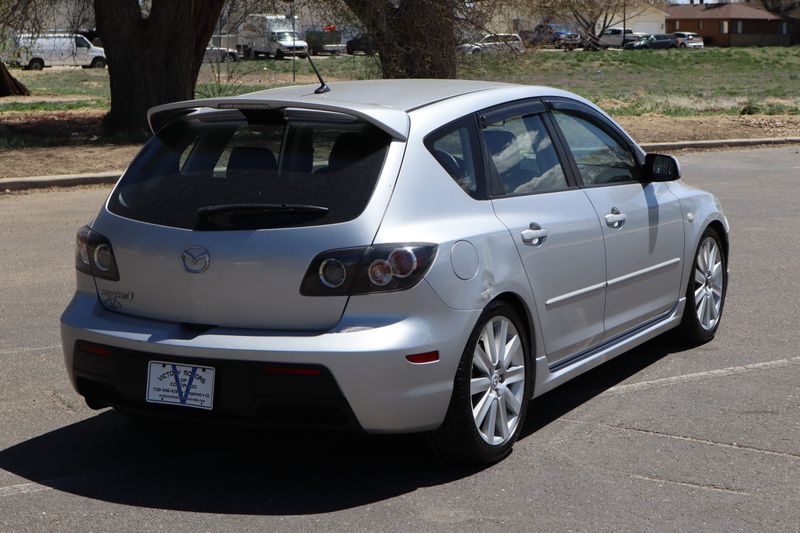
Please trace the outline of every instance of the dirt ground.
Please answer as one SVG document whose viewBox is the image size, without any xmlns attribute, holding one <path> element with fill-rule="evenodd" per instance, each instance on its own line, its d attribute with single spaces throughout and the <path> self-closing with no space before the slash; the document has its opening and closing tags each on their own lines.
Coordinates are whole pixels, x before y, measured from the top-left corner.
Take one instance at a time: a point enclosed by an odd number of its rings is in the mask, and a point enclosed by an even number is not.
<svg viewBox="0 0 800 533">
<path fill-rule="evenodd" d="M 42 148 L 0 149 L 0 178 L 92 173 L 124 170 L 141 145 L 131 144 L 98 144 L 100 111 L 67 111 L 46 114 L 38 113 L 34 122 L 29 115 L 18 113 L 0 114 L 0 136 L 11 135 L 41 136 L 65 140 L 54 142 L 54 146 Z M 619 116 L 619 122 L 639 143 L 741 138 L 800 137 L 800 116 L 790 115 L 667 117 L 659 115 Z"/>
</svg>

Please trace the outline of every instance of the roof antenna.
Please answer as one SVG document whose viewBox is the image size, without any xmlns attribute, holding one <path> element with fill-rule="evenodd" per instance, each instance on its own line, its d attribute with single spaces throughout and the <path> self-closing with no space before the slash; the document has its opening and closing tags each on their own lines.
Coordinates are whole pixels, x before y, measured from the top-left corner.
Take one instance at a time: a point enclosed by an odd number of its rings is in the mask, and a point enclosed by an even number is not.
<svg viewBox="0 0 800 533">
<path fill-rule="evenodd" d="M 314 91 L 315 94 L 323 94 L 329 92 L 331 90 L 327 84 L 326 84 L 312 60 L 310 52 L 307 55 L 310 64 L 320 83 L 320 86 L 316 89 Z"/>
</svg>

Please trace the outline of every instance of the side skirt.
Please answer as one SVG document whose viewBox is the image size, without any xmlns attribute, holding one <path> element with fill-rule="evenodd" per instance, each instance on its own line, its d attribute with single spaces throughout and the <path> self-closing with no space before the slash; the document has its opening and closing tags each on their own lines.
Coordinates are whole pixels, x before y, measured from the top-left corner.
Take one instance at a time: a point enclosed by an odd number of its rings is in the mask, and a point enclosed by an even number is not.
<svg viewBox="0 0 800 533">
<path fill-rule="evenodd" d="M 664 316 L 639 327 L 569 360 L 550 367 L 544 354 L 536 358 L 536 380 L 533 397 L 539 396 L 621 354 L 675 327 L 680 323 L 687 300 L 683 296 L 676 304 L 674 308 Z"/>
</svg>

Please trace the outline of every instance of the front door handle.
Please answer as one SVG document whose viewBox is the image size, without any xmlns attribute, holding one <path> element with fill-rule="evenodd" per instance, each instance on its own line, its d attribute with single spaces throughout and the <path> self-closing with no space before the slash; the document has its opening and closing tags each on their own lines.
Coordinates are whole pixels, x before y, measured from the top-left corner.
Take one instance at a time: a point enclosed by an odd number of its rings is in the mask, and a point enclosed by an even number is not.
<svg viewBox="0 0 800 533">
<path fill-rule="evenodd" d="M 531 223 L 528 229 L 523 230 L 521 233 L 523 243 L 528 245 L 539 246 L 545 241 L 548 235 L 548 230 L 535 223 Z"/>
<path fill-rule="evenodd" d="M 626 215 L 622 213 L 615 206 L 611 212 L 605 216 L 606 223 L 610 228 L 618 229 L 625 223 L 626 219 Z"/>
</svg>

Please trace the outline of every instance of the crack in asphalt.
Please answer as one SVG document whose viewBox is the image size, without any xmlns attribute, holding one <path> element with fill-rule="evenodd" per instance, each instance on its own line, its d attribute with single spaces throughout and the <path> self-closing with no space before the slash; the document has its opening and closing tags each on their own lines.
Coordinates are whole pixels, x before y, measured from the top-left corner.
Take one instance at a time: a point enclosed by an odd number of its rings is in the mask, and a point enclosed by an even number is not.
<svg viewBox="0 0 800 533">
<path fill-rule="evenodd" d="M 778 368 L 800 364 L 800 356 L 797 357 L 787 358 L 777 360 L 712 370 L 646 381 L 615 386 L 603 391 L 602 395 L 614 395 L 627 393 L 664 385 L 683 383 L 742 374 L 757 370 L 771 369 Z"/>
<path fill-rule="evenodd" d="M 727 443 L 669 433 L 611 424 L 596 424 L 598 425 L 620 430 L 640 433 L 655 436 L 702 444 L 706 444 L 725 448 L 758 453 L 796 460 L 800 458 L 800 454 L 795 454 L 786 452 L 782 452 L 734 443 Z"/>
<path fill-rule="evenodd" d="M 54 344 L 50 345 L 41 347 L 21 347 L 10 349 L 0 349 L 0 355 L 5 355 L 21 353 L 33 352 L 50 350 L 58 348 L 61 348 L 61 344 Z"/>
<path fill-rule="evenodd" d="M 694 443 L 710 445 L 741 451 L 745 451 L 757 453 L 796 460 L 800 459 L 800 453 L 782 452 L 735 443 L 729 443 L 675 434 L 653 430 L 644 429 L 628 426 L 613 424 L 589 422 L 563 417 L 558 420 L 568 423 L 601 427 L 624 431 L 639 433 L 651 436 L 674 439 Z"/>
<path fill-rule="evenodd" d="M 76 413 L 75 408 L 59 393 L 55 391 L 47 391 L 47 395 L 53 400 L 55 404 L 62 408 L 65 411 L 69 413 Z"/>
<path fill-rule="evenodd" d="M 106 470 L 51 479 L 38 482 L 31 482 L 0 487 L 0 498 L 33 493 L 50 490 L 66 490 L 84 484 L 98 482 L 108 478 L 108 476 L 155 466 L 171 464 L 169 461 L 158 461 L 112 468 Z"/>
<path fill-rule="evenodd" d="M 737 489 L 711 484 L 696 483 L 685 481 L 680 481 L 642 474 L 627 474 L 630 478 L 662 483 L 672 484 L 684 487 L 693 488 L 746 496 L 757 497 L 759 495 L 752 493 Z"/>
</svg>

